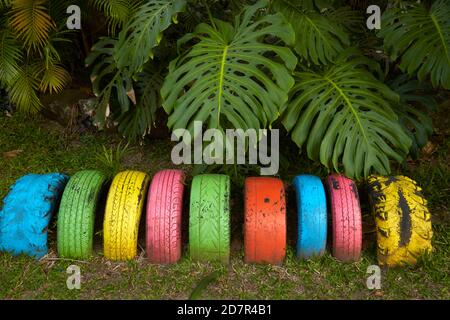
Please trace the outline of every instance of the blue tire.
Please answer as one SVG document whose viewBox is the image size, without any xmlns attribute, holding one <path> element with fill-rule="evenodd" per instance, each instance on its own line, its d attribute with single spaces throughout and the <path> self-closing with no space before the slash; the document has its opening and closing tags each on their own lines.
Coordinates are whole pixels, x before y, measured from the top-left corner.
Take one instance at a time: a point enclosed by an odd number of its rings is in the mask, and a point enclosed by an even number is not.
<svg viewBox="0 0 450 320">
<path fill-rule="evenodd" d="M 297 257 L 307 259 L 315 256 L 319 256 L 323 254 L 326 248 L 327 230 L 327 206 L 325 190 L 320 178 L 310 175 L 301 175 L 295 177 L 293 183 L 295 189 L 297 206 L 298 220 Z"/>
<path fill-rule="evenodd" d="M 10 188 L 10 192 L 4 200 L 3 208 L 0 211 L 0 251 L 8 252 L 14 255 L 26 254 L 38 259 L 44 256 L 48 252 L 47 241 L 47 230 L 50 219 L 58 204 L 62 193 L 68 179 L 67 175 L 57 174 L 56 173 L 42 175 L 30 174 L 18 179 L 14 185 Z"/>
</svg>

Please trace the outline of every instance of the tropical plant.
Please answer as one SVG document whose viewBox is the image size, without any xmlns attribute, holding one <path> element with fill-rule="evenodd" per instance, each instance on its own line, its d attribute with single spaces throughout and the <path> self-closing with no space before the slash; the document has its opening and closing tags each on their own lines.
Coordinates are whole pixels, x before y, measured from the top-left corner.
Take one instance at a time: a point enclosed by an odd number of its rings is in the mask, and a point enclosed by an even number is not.
<svg viewBox="0 0 450 320">
<path fill-rule="evenodd" d="M 433 124 L 430 115 L 432 112 L 436 111 L 438 107 L 436 102 L 432 95 L 432 91 L 429 85 L 414 79 L 409 79 L 408 76 L 403 74 L 388 82 L 389 87 L 398 94 L 400 98 L 398 103 L 394 105 L 393 109 L 397 114 L 401 124 L 412 140 L 412 144 L 410 152 L 413 157 L 417 158 L 421 149 L 425 146 L 429 138 L 433 132 Z"/>
<path fill-rule="evenodd" d="M 108 21 L 109 30 L 112 35 L 116 34 L 118 29 L 122 28 L 125 23 L 129 20 L 131 15 L 135 9 L 137 5 L 144 1 L 128 0 L 89 0 L 89 4 L 93 7 L 100 11 L 104 14 Z"/>
<path fill-rule="evenodd" d="M 297 60 L 294 54 L 288 48 L 278 45 L 268 44 L 263 41 L 266 36 L 276 36 L 288 44 L 294 43 L 294 33 L 281 14 L 265 15 L 253 21 L 255 13 L 267 5 L 266 1 L 260 1 L 255 5 L 247 7 L 240 16 L 236 16 L 234 24 L 215 19 L 208 24 L 203 23 L 197 26 L 193 33 L 185 35 L 177 44 L 181 45 L 194 38 L 197 42 L 185 53 L 170 63 L 168 74 L 161 90 L 161 94 L 164 100 L 163 107 L 169 115 L 168 127 L 173 129 L 186 128 L 193 131 L 194 121 L 202 121 L 210 128 L 224 129 L 228 126 L 244 129 L 253 128 L 257 129 L 272 124 L 278 117 L 288 97 L 287 92 L 295 83 L 290 74 L 295 67 Z"/>
<path fill-rule="evenodd" d="M 328 18 L 323 14 L 321 14 L 314 9 L 328 10 L 332 8 L 330 1 L 311 1 L 273 0 L 273 9 L 284 14 L 293 27 L 296 33 L 295 50 L 305 61 L 309 61 L 315 64 L 326 64 L 329 62 L 333 62 L 337 55 L 350 45 L 350 38 L 343 25 L 336 24 L 333 19 Z"/>
<path fill-rule="evenodd" d="M 292 138 L 300 147 L 305 143 L 308 155 L 312 160 L 319 161 L 328 168 L 340 171 L 341 163 L 347 176 L 358 178 L 369 175 L 373 170 L 383 175 L 390 172 L 389 160 L 394 159 L 401 162 L 407 154 L 411 143 L 409 138 L 398 121 L 397 116 L 389 105 L 399 100 L 398 95 L 372 75 L 369 70 L 378 67 L 374 62 L 358 54 L 357 50 L 348 50 L 341 54 L 334 65 L 330 65 L 324 72 L 305 71 L 296 73 L 297 82 L 292 90 L 288 109 L 284 117 L 283 123 L 288 131 L 292 131 Z"/>
<path fill-rule="evenodd" d="M 39 92 L 60 92 L 69 82 L 71 78 L 69 73 L 65 69 L 61 62 L 61 58 L 55 46 L 60 41 L 64 41 L 56 23 L 49 13 L 49 3 L 45 0 L 12 0 L 1 2 L 0 9 L 2 16 L 0 20 L 0 87 L 5 88 L 12 103 L 21 111 L 28 113 L 34 113 L 39 111 L 41 107 Z"/>
<path fill-rule="evenodd" d="M 92 71 L 91 78 L 94 93 L 98 98 L 96 117 L 102 127 L 113 109 L 113 113 L 122 120 L 122 125 L 118 127 L 122 133 L 131 138 L 145 135 L 150 129 L 153 124 L 156 110 L 160 105 L 159 93 L 155 95 L 155 89 L 159 90 L 161 81 L 158 75 L 149 75 L 146 71 L 153 62 L 148 60 L 153 58 L 153 50 L 161 40 L 163 31 L 169 27 L 172 22 L 176 22 L 176 15 L 183 10 L 185 5 L 185 0 L 159 0 L 144 3 L 134 9 L 128 20 L 124 22 L 124 28 L 119 32 L 118 37 L 103 37 L 92 47 L 92 53 L 86 58 L 86 65 L 91 65 L 98 60 Z M 113 96 L 117 97 L 118 106 L 111 107 L 110 102 Z M 105 1 L 97 1 L 98 4 Z M 150 81 L 144 84 L 143 81 Z M 137 87 L 137 97 L 135 87 Z"/>
<path fill-rule="evenodd" d="M 118 129 L 123 135 L 131 139 L 136 139 L 140 137 L 143 137 L 150 132 L 152 126 L 155 122 L 156 112 L 158 108 L 162 105 L 160 94 L 160 90 L 164 79 L 162 67 L 155 65 L 158 63 L 154 62 L 152 63 L 147 63 L 144 70 L 137 75 L 135 86 L 137 94 L 137 100 L 135 108 L 131 109 L 127 112 L 121 115 L 118 119 L 119 124 Z"/>
<path fill-rule="evenodd" d="M 433 3 L 429 9 L 422 3 L 406 3 L 401 6 L 391 8 L 384 13 L 382 19 L 382 25 L 379 34 L 384 40 L 384 45 L 386 49 L 390 54 L 392 61 L 401 58 L 399 67 L 410 75 L 417 74 L 418 80 L 423 81 L 426 76 L 430 76 L 432 85 L 436 87 L 441 86 L 446 89 L 450 89 L 450 1 L 446 0 L 438 0 Z"/>
<path fill-rule="evenodd" d="M 145 137 L 155 123 L 156 111 L 161 107 L 168 113 L 168 125 L 170 129 L 186 128 L 192 131 L 194 121 L 200 120 L 209 128 L 228 128 L 253 129 L 284 126 L 297 146 L 305 149 L 310 158 L 321 163 L 330 170 L 343 171 L 349 176 L 359 178 L 374 172 L 389 173 L 391 160 L 402 161 L 409 155 L 417 156 L 433 131 L 429 113 L 436 107 L 429 90 L 450 89 L 450 4 L 447 0 L 411 1 L 300 0 L 87 0 L 83 11 L 93 10 L 92 16 L 101 12 L 104 16 L 100 21 L 105 27 L 85 62 L 91 69 L 92 88 L 97 98 L 96 118 L 101 128 L 106 124 L 117 125 L 119 132 L 131 139 Z M 61 41 L 68 41 L 62 11 L 68 0 L 0 0 L 0 89 L 6 89 L 10 99 L 21 110 L 34 113 L 40 109 L 39 92 L 60 92 L 70 79 L 62 61 Z M 383 12 L 381 31 L 376 32 L 365 29 L 366 10 L 368 3 L 381 5 Z M 83 30 L 83 46 L 87 48 L 86 34 Z M 434 88 L 427 88 L 428 79 Z"/>
<path fill-rule="evenodd" d="M 160 0 L 158 1 L 148 1 L 137 8 L 124 28 L 119 35 L 119 40 L 115 48 L 115 60 L 119 69 L 127 67 L 133 74 L 141 71 L 145 63 L 151 58 L 153 58 L 153 48 L 158 45 L 162 37 L 162 32 L 168 28 L 172 22 L 177 22 L 176 18 L 178 13 L 183 11 L 186 4 L 186 0 Z"/>
<path fill-rule="evenodd" d="M 95 155 L 96 160 L 101 164 L 103 173 L 105 173 L 108 177 L 112 178 L 119 173 L 122 169 L 122 163 L 124 158 L 132 151 L 129 145 L 131 143 L 122 144 L 125 142 L 121 141 L 117 145 L 108 147 L 102 145 L 102 150 L 97 152 Z"/>
</svg>

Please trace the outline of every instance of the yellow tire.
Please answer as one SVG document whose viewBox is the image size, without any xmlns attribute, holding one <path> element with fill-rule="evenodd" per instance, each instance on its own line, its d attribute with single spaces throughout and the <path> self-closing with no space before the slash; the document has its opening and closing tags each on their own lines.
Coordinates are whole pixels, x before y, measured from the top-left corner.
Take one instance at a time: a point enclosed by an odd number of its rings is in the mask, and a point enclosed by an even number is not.
<svg viewBox="0 0 450 320">
<path fill-rule="evenodd" d="M 112 182 L 108 195 L 105 212 L 104 223 L 104 254 L 107 259 L 114 260 L 128 260 L 132 259 L 136 256 L 139 224 L 141 215 L 144 207 L 145 199 L 150 180 L 148 175 L 144 173 L 136 171 L 125 171 L 116 175 Z"/>
<path fill-rule="evenodd" d="M 386 177 L 378 176 L 372 176 L 368 178 L 369 195 L 375 219 L 377 230 L 377 251 L 378 261 L 380 265 L 386 265 L 390 267 L 401 266 L 407 264 L 412 265 L 416 263 L 419 256 L 426 252 L 431 252 L 432 248 L 431 240 L 432 238 L 432 230 L 430 213 L 427 208 L 427 204 L 421 193 L 421 189 L 416 182 L 405 176 Z"/>
</svg>

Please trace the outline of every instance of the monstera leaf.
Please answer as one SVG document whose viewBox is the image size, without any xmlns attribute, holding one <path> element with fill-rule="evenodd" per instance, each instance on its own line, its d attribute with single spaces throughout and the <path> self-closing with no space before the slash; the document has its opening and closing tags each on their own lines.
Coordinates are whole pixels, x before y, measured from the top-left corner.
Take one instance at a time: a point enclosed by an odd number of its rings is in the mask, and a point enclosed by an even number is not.
<svg viewBox="0 0 450 320">
<path fill-rule="evenodd" d="M 91 79 L 93 91 L 98 98 L 96 109 L 96 118 L 101 128 L 111 112 L 110 103 L 113 92 L 117 95 L 117 99 L 120 105 L 122 115 L 130 109 L 130 101 L 136 104 L 136 99 L 131 76 L 127 68 L 119 70 L 113 56 L 117 40 L 110 38 L 101 38 L 92 48 L 90 55 L 86 59 L 86 65 L 88 66 L 98 61 L 94 67 L 91 74 Z"/>
<path fill-rule="evenodd" d="M 401 56 L 401 60 L 400 65 L 401 69 L 411 75 L 417 73 L 417 77 L 421 82 L 426 76 L 430 75 L 433 86 L 441 86 L 450 90 L 450 1 L 446 0 L 436 0 L 429 11 L 423 4 L 417 3 L 406 4 L 406 8 L 393 8 L 386 11 L 382 17 L 382 24 L 379 35 L 384 38 L 384 44 L 386 49 L 394 60 Z"/>
<path fill-rule="evenodd" d="M 150 61 L 146 66 L 143 72 L 139 73 L 135 85 L 137 96 L 137 103 L 135 107 L 130 108 L 130 110 L 118 118 L 119 125 L 118 128 L 119 132 L 130 139 L 136 139 L 150 133 L 151 127 L 155 124 L 156 111 L 161 105 L 160 89 L 164 80 L 162 73 L 155 65 L 157 63 Z"/>
<path fill-rule="evenodd" d="M 124 29 L 120 32 L 115 57 L 118 66 L 121 69 L 127 65 L 132 73 L 141 71 L 143 66 L 153 55 L 153 48 L 158 45 L 162 37 L 162 32 L 170 26 L 172 21 L 176 21 L 176 14 L 184 10 L 186 0 L 151 0 L 141 6 L 137 9 Z"/>
<path fill-rule="evenodd" d="M 332 20 L 314 11 L 305 10 L 302 5 L 302 1 L 298 2 L 291 0 L 274 0 L 273 7 L 276 11 L 281 12 L 289 21 L 293 27 L 296 35 L 295 50 L 301 57 L 315 64 L 326 64 L 333 61 L 339 53 L 349 46 L 349 36 L 341 25 L 337 24 Z"/>
<path fill-rule="evenodd" d="M 388 84 L 400 97 L 399 103 L 393 106 L 394 111 L 398 114 L 399 119 L 405 130 L 409 135 L 412 141 L 411 154 L 414 158 L 418 157 L 420 149 L 424 147 L 428 141 L 429 137 L 433 132 L 433 124 L 430 115 L 431 112 L 436 111 L 438 107 L 436 102 L 430 94 L 430 88 L 425 84 L 421 83 L 417 80 L 411 80 L 405 75 L 401 75 Z"/>
<path fill-rule="evenodd" d="M 194 120 L 202 121 L 210 128 L 225 128 L 229 126 L 243 129 L 264 127 L 279 117 L 280 112 L 288 98 L 288 93 L 294 82 L 291 72 L 295 67 L 297 60 L 293 53 L 287 47 L 264 43 L 265 36 L 275 36 L 292 45 L 294 39 L 294 32 L 281 14 L 265 15 L 255 21 L 253 19 L 257 11 L 267 5 L 267 1 L 260 1 L 254 5 L 245 7 L 241 15 L 236 16 L 234 25 L 216 19 L 213 27 L 203 23 L 197 26 L 193 34 L 189 34 L 180 40 L 180 45 L 191 39 L 198 40 L 190 50 L 171 62 L 168 74 L 161 90 L 164 110 L 170 114 L 168 124 L 171 129 L 186 128 L 192 131 Z"/>
<path fill-rule="evenodd" d="M 301 72 L 296 73 L 297 82 L 291 92 L 288 109 L 284 116 L 283 123 L 287 130 L 291 131 L 292 138 L 301 148 L 305 143 L 308 156 L 313 160 L 319 161 L 328 168 L 333 168 L 339 172 L 341 163 L 347 176 L 357 178 L 370 175 L 371 171 L 375 171 L 380 174 L 386 174 L 390 172 L 390 158 L 401 162 L 409 151 L 411 140 L 400 124 L 397 115 L 389 105 L 398 101 L 399 97 L 385 85 L 377 80 L 368 70 L 374 62 L 358 55 L 356 51 L 344 51 L 334 64 L 325 73 Z"/>
</svg>

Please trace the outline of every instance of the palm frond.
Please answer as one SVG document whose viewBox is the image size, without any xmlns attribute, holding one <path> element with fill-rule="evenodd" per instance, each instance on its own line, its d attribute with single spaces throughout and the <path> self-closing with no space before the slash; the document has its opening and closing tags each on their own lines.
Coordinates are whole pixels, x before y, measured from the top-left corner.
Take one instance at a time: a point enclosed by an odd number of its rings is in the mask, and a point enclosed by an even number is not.
<svg viewBox="0 0 450 320">
<path fill-rule="evenodd" d="M 9 0 L 0 0 L 0 10 L 6 9 L 11 7 L 11 2 L 13 1 Z"/>
<path fill-rule="evenodd" d="M 39 86 L 39 90 L 43 92 L 58 93 L 62 91 L 66 85 L 70 82 L 71 78 L 70 74 L 66 71 L 62 65 L 58 64 L 52 64 L 45 67 L 41 75 L 41 81 Z"/>
<path fill-rule="evenodd" d="M 0 31 L 0 86 L 8 86 L 14 78 L 18 75 L 20 67 L 19 64 L 22 58 L 22 51 L 20 45 L 8 29 Z"/>
<path fill-rule="evenodd" d="M 32 49 L 37 50 L 43 47 L 47 43 L 50 30 L 55 29 L 55 24 L 49 14 L 45 4 L 47 0 L 12 0 L 12 9 L 10 23 L 20 39 L 24 41 L 24 44 L 27 49 Z"/>
<path fill-rule="evenodd" d="M 129 20 L 134 10 L 136 5 L 136 1 L 124 0 L 88 0 L 95 8 L 104 13 L 104 14 L 108 21 L 109 29 L 112 34 L 116 34 L 119 28 L 122 28 Z"/>
<path fill-rule="evenodd" d="M 10 86 L 8 86 L 7 90 L 11 101 L 16 107 L 20 111 L 24 113 L 35 113 L 39 112 L 42 105 L 37 94 L 39 86 L 39 82 L 38 78 L 39 72 L 39 67 L 35 64 L 28 65 L 28 64 L 19 69 L 19 71 L 16 76 L 12 81 Z"/>
</svg>

